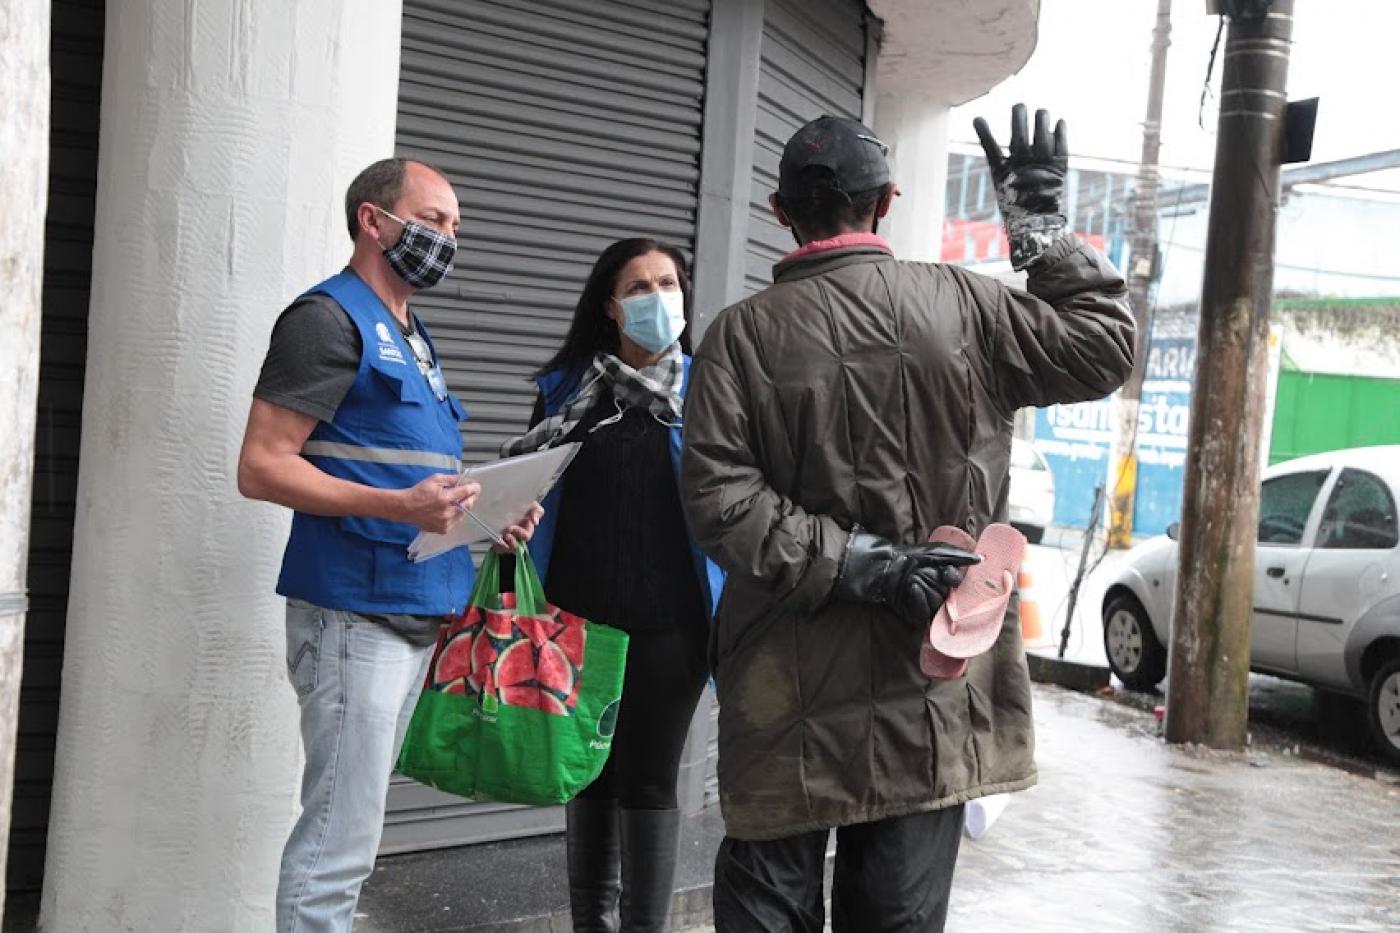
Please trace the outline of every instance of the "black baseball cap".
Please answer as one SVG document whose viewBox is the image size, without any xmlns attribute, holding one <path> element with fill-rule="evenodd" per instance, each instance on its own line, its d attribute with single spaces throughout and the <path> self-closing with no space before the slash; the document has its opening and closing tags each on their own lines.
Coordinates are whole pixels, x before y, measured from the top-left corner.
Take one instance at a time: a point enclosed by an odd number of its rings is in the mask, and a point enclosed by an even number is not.
<svg viewBox="0 0 1400 933">
<path fill-rule="evenodd" d="M 878 138 L 872 130 L 855 120 L 826 114 L 808 123 L 797 131 L 785 145 L 779 168 L 779 193 L 796 191 L 804 170 L 814 166 L 827 167 L 833 174 L 836 186 L 848 194 L 880 188 L 891 180 L 886 156 L 889 147 Z"/>
</svg>

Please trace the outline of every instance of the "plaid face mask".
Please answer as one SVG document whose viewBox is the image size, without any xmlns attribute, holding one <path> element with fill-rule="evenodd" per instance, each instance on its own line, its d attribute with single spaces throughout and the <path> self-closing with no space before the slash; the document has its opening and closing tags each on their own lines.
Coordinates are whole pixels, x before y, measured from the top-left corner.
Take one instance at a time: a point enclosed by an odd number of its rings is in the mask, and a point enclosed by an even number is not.
<svg viewBox="0 0 1400 933">
<path fill-rule="evenodd" d="M 403 233 L 395 245 L 382 251 L 387 262 L 406 283 L 418 289 L 430 288 L 439 283 L 452 269 L 456 248 L 456 239 L 413 221 L 405 221 L 384 209 L 376 207 L 379 212 L 404 225 Z"/>
</svg>

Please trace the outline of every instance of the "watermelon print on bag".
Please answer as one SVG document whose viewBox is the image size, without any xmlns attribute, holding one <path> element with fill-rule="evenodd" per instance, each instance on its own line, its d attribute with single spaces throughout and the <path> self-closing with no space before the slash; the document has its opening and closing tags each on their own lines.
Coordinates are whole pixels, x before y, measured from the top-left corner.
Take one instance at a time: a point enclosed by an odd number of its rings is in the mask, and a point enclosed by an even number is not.
<svg viewBox="0 0 1400 933">
<path fill-rule="evenodd" d="M 486 555 L 464 614 L 444 624 L 400 754 L 398 770 L 422 782 L 460 796 L 538 805 L 564 803 L 598 777 L 609 754 L 621 695 L 627 643 L 627 634 L 558 609 L 547 602 L 527 548 L 517 551 L 514 593 L 499 593 L 499 560 L 493 552 Z"/>
<path fill-rule="evenodd" d="M 495 698 L 499 705 L 525 707 L 556 715 L 570 715 L 577 703 L 580 675 L 584 660 L 587 620 L 558 609 L 552 617 L 527 617 L 512 614 L 516 607 L 514 593 L 500 594 L 504 612 L 472 608 L 462 617 L 449 623 L 442 637 L 446 640 L 435 657 L 425 689 L 449 693 Z"/>
</svg>

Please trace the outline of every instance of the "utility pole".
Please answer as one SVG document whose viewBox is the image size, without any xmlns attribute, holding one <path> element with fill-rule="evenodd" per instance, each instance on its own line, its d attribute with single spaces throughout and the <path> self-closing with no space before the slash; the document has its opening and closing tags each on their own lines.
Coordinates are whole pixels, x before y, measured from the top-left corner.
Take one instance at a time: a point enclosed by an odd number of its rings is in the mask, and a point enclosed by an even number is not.
<svg viewBox="0 0 1400 933">
<path fill-rule="evenodd" d="M 1113 484 L 1110 496 L 1110 523 L 1107 543 L 1114 548 L 1131 547 L 1137 468 L 1135 443 L 1139 406 L 1148 350 L 1149 292 L 1153 277 L 1157 239 L 1157 198 L 1159 186 L 1159 155 L 1161 140 L 1161 118 L 1171 26 L 1171 0 L 1158 0 L 1152 44 L 1152 61 L 1139 171 L 1133 194 L 1131 256 L 1127 279 L 1128 292 L 1137 332 L 1134 368 L 1117 398 L 1117 425 L 1112 470 Z"/>
<path fill-rule="evenodd" d="M 1241 748 L 1246 740 L 1250 625 L 1252 617 L 1262 408 L 1267 370 L 1267 344 L 1285 114 L 1285 88 L 1291 41 L 1293 0 L 1219 0 L 1229 18 L 1207 236 L 1196 366 L 1189 433 L 1166 712 L 1166 738 L 1170 743 L 1195 742 L 1218 748 Z"/>
<path fill-rule="evenodd" d="M 50 4 L 44 0 L 7 0 L 0 8 L 0 119 L 0 199 L 6 207 L 6 222 L 0 225 L 0 320 L 4 335 L 0 342 L 0 438 L 4 439 L 0 462 L 0 877 L 4 877 L 10 822 L 24 627 L 27 605 L 26 588 L 41 314 L 44 229 L 48 185 Z M 4 894 L 0 889 L 0 912 L 3 916 Z"/>
</svg>

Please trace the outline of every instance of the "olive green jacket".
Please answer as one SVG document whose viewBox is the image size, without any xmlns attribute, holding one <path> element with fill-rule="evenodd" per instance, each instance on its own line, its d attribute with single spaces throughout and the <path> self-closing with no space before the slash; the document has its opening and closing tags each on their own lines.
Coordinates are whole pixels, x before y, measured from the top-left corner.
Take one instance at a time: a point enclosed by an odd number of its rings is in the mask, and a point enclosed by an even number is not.
<svg viewBox="0 0 1400 933">
<path fill-rule="evenodd" d="M 972 533 L 1006 516 L 1013 414 L 1021 407 L 1101 398 L 1123 383 L 1133 366 L 1134 328 L 1121 275 L 1094 249 L 1068 237 L 1053 246 L 1028 277 L 1028 294 L 954 266 L 899 261 L 877 246 L 850 247 L 784 261 L 775 267 L 774 285 L 720 313 L 694 359 L 684 416 L 683 501 L 698 544 L 729 574 L 711 640 L 720 707 L 718 780 L 728 834 L 758 840 L 947 807 L 982 795 L 1022 789 L 1035 783 L 1030 689 L 1014 600 L 996 647 L 972 661 L 965 678 L 929 682 L 918 667 L 921 633 L 881 608 L 830 599 L 853 525 L 898 542 L 920 542 L 939 524 L 958 524 Z"/>
</svg>

